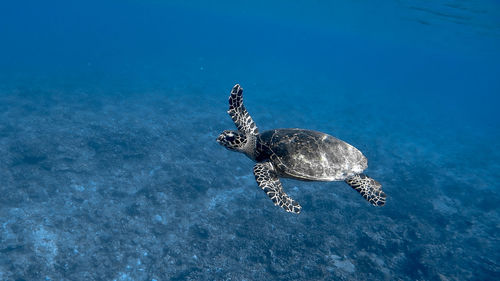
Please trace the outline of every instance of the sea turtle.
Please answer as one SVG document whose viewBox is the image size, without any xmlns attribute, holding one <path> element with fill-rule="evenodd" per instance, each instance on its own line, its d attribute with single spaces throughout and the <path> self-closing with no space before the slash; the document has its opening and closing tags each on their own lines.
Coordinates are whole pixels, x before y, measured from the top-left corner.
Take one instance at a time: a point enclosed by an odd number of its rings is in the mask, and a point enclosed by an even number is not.
<svg viewBox="0 0 500 281">
<path fill-rule="evenodd" d="M 243 88 L 236 84 L 232 89 L 229 99 L 229 108 L 228 112 L 239 131 L 224 130 L 217 138 L 217 142 L 230 150 L 243 153 L 256 162 L 253 171 L 258 184 L 272 200 L 274 204 L 280 206 L 288 212 L 300 213 L 302 207 L 284 192 L 279 177 L 308 181 L 338 181 L 343 180 L 362 195 L 365 199 L 375 206 L 384 206 L 386 199 L 386 194 L 382 191 L 380 183 L 362 173 L 367 167 L 367 159 L 360 151 L 351 145 L 327 134 L 315 131 L 302 129 L 274 129 L 259 134 L 257 127 L 243 104 Z"/>
</svg>

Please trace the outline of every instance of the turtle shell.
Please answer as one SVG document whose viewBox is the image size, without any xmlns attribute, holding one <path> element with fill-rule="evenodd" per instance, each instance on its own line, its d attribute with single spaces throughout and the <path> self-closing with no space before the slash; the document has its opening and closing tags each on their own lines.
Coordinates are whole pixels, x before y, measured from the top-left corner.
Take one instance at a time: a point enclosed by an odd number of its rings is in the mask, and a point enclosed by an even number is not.
<svg viewBox="0 0 500 281">
<path fill-rule="evenodd" d="M 303 180 L 330 181 L 343 180 L 350 176 L 361 173 L 367 166 L 367 159 L 360 151 L 351 145 L 330 135 L 316 131 L 300 129 L 277 129 L 264 132 L 259 136 L 257 146 L 258 156 L 256 160 L 261 161 L 269 159 L 274 165 L 281 177 L 289 177 Z"/>
</svg>

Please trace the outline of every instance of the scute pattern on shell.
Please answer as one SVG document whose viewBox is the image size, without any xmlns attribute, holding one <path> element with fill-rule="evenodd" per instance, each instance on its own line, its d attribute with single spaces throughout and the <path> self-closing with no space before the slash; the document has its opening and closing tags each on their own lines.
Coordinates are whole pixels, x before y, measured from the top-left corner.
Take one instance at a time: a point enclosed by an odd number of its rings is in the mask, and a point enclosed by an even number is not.
<svg viewBox="0 0 500 281">
<path fill-rule="evenodd" d="M 270 159 L 276 168 L 279 175 L 283 177 L 287 177 L 305 180 L 328 181 L 344 180 L 348 177 L 363 172 L 367 167 L 367 160 L 361 152 L 351 145 L 330 135 L 315 131 L 300 129 L 278 129 L 264 132 L 258 137 L 257 148 L 258 161 L 263 161 Z"/>
</svg>

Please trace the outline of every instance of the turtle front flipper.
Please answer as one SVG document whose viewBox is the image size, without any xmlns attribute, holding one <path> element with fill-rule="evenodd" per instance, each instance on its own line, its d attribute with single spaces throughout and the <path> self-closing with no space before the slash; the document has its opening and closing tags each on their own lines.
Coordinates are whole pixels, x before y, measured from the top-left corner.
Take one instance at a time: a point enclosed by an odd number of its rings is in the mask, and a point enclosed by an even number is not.
<svg viewBox="0 0 500 281">
<path fill-rule="evenodd" d="M 280 181 L 277 175 L 273 166 L 270 162 L 263 162 L 261 163 L 257 163 L 254 167 L 254 172 L 255 178 L 258 184 L 266 193 L 270 197 L 274 204 L 280 206 L 288 212 L 299 214 L 301 210 L 301 206 L 284 192 Z"/>
<path fill-rule="evenodd" d="M 240 132 L 248 136 L 258 136 L 258 130 L 253 120 L 247 111 L 243 104 L 243 88 L 237 83 L 232 89 L 229 99 L 229 108 L 228 113 L 232 119 L 235 124 L 237 128 Z"/>
<path fill-rule="evenodd" d="M 381 184 L 375 180 L 363 174 L 359 174 L 354 176 L 353 176 L 346 179 L 345 182 L 358 192 L 368 201 L 375 206 L 381 206 L 385 205 L 386 199 L 386 194 L 382 191 Z"/>
</svg>

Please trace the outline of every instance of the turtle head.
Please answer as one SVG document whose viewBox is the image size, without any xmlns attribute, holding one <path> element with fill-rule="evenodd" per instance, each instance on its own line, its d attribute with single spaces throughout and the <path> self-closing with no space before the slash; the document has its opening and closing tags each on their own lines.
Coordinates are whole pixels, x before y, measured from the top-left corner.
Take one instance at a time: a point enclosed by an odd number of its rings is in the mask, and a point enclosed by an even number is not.
<svg viewBox="0 0 500 281">
<path fill-rule="evenodd" d="M 245 146 L 247 142 L 247 139 L 245 135 L 239 132 L 235 131 L 224 130 L 218 137 L 216 141 L 220 144 L 230 150 L 234 151 L 243 152 Z"/>
</svg>

